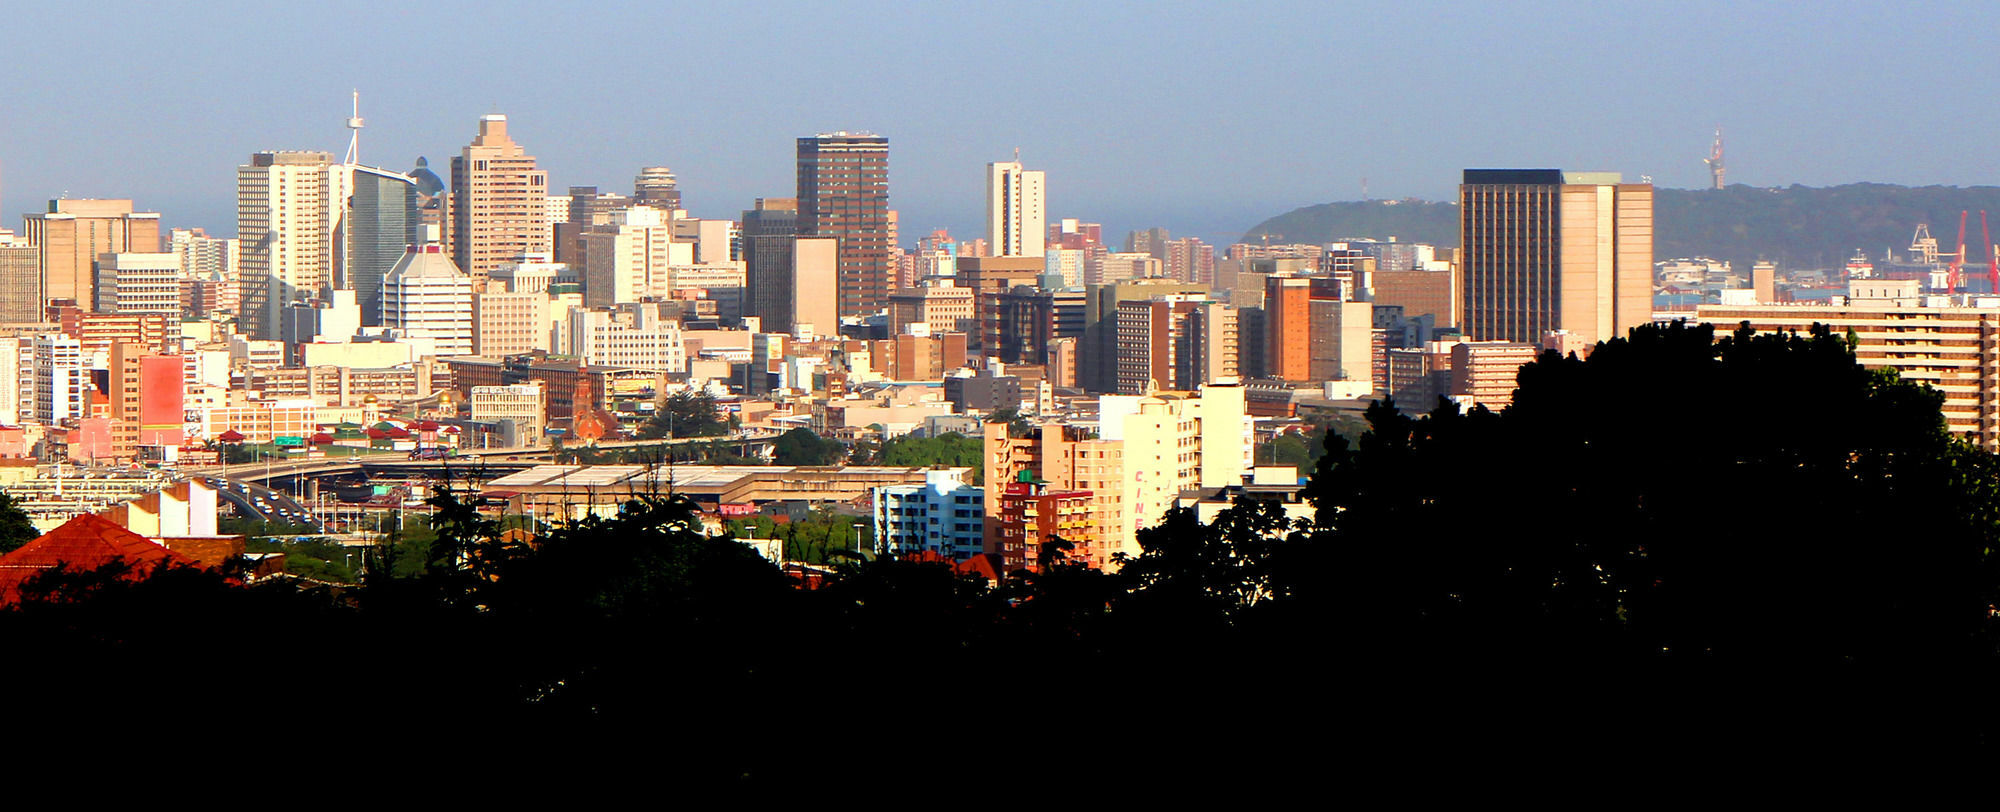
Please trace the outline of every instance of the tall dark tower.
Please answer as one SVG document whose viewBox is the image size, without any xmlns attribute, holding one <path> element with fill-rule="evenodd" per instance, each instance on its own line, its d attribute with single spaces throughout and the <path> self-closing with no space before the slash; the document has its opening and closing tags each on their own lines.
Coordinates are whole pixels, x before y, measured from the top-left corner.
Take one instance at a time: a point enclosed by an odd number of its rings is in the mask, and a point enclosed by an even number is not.
<svg viewBox="0 0 2000 812">
<path fill-rule="evenodd" d="M 842 316 L 872 313 L 885 307 L 893 278 L 891 215 L 888 206 L 888 142 L 885 136 L 842 131 L 797 139 L 797 225 L 800 238 L 825 237 L 837 239 L 837 312 Z"/>
</svg>

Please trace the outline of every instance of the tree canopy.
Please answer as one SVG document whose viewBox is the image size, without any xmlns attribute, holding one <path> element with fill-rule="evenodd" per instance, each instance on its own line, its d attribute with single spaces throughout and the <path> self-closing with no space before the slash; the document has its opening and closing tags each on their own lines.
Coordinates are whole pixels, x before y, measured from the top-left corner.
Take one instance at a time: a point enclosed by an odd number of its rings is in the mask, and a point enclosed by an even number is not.
<svg viewBox="0 0 2000 812">
<path fill-rule="evenodd" d="M 807 428 L 799 427 L 790 430 L 779 436 L 773 443 L 774 462 L 780 465 L 806 466 L 839 464 L 847 458 L 849 452 L 845 444 L 831 438 L 823 438 Z"/>
<path fill-rule="evenodd" d="M 729 529 L 785 539 L 786 560 L 818 563 L 811 590 L 727 535 L 705 535 L 695 505 L 680 497 L 636 498 L 616 514 L 509 534 L 487 505 L 445 489 L 433 501 L 428 545 L 374 555 L 360 586 L 326 591 L 188 575 L 139 584 L 84 572 L 53 575 L 0 615 L 11 657 L 54 667 L 0 672 L 0 688 L 38 697 L 51 679 L 84 696 L 143 669 L 213 679 L 209 708 L 242 684 L 408 685 L 419 698 L 396 710 L 427 729 L 469 724 L 661 731 L 703 746 L 692 767 L 736 777 L 767 777 L 775 764 L 758 745 L 807 721 L 902 743 L 963 734 L 968 719 L 1020 726 L 1021 734 L 1132 745 L 1175 735 L 1196 762 L 1213 748 L 1322 730 L 1372 744 L 1452 744 L 1485 734 L 1514 745 L 1697 743 L 1748 734 L 1758 741 L 1982 741 L 1995 735 L 1995 538 L 2000 535 L 2000 464 L 1947 434 L 1936 391 L 1859 367 L 1845 340 L 1829 334 L 1716 336 L 1708 327 L 1644 327 L 1579 359 L 1546 354 L 1522 370 L 1513 407 L 1499 413 L 1444 404 L 1419 418 L 1378 403 L 1356 441 L 1331 431 L 1305 494 L 1311 518 L 1292 519 L 1278 502 L 1243 501 L 1206 525 L 1180 508 L 1138 535 L 1141 552 L 1107 573 L 1066 562 L 1063 539 L 1038 539 L 1047 564 L 988 583 L 935 559 L 874 556 L 843 515 L 779 525 L 753 517 Z M 342 656 L 330 659 L 285 644 L 296 639 L 343 640 Z"/>
<path fill-rule="evenodd" d="M 724 418 L 713 396 L 704 390 L 685 390 L 668 396 L 659 402 L 657 413 L 641 425 L 637 433 L 640 439 L 715 437 L 729 435 L 732 421 Z"/>
</svg>

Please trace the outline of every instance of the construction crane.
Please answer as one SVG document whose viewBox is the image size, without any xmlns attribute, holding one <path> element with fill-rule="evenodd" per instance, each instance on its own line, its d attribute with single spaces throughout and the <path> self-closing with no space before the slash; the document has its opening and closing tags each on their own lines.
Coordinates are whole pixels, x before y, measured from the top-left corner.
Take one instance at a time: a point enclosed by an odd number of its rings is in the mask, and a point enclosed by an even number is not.
<svg viewBox="0 0 2000 812">
<path fill-rule="evenodd" d="M 1711 154 L 1705 161 L 1711 172 L 1713 180 L 1713 189 L 1720 190 L 1725 189 L 1725 177 L 1724 152 L 1721 127 L 1716 128 Z"/>
<path fill-rule="evenodd" d="M 1927 223 L 1919 223 L 1913 236 L 1912 242 L 1909 250 L 1927 266 L 1936 266 L 1940 255 L 1936 239 L 1930 234 Z"/>
</svg>

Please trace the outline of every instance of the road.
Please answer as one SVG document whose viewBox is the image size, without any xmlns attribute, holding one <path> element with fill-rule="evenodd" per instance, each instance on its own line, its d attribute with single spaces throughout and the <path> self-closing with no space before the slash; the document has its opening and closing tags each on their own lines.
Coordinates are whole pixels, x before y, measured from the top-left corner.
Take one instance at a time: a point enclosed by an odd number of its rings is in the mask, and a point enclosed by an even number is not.
<svg viewBox="0 0 2000 812">
<path fill-rule="evenodd" d="M 240 512 L 255 519 L 269 522 L 308 525 L 321 530 L 320 523 L 299 503 L 288 494 L 254 483 L 227 480 L 211 476 L 198 476 L 203 482 L 216 489 L 221 498 L 236 506 Z"/>
</svg>

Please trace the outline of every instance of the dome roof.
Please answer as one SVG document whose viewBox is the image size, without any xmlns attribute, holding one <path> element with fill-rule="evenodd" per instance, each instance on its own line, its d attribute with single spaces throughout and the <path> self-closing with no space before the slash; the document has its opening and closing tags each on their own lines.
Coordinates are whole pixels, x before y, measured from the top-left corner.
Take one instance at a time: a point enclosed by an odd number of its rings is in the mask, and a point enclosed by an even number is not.
<svg viewBox="0 0 2000 812">
<path fill-rule="evenodd" d="M 416 163 L 416 168 L 407 174 L 414 183 L 418 192 L 428 197 L 434 197 L 443 191 L 445 187 L 438 175 L 428 168 L 427 158 L 419 157 Z"/>
</svg>

